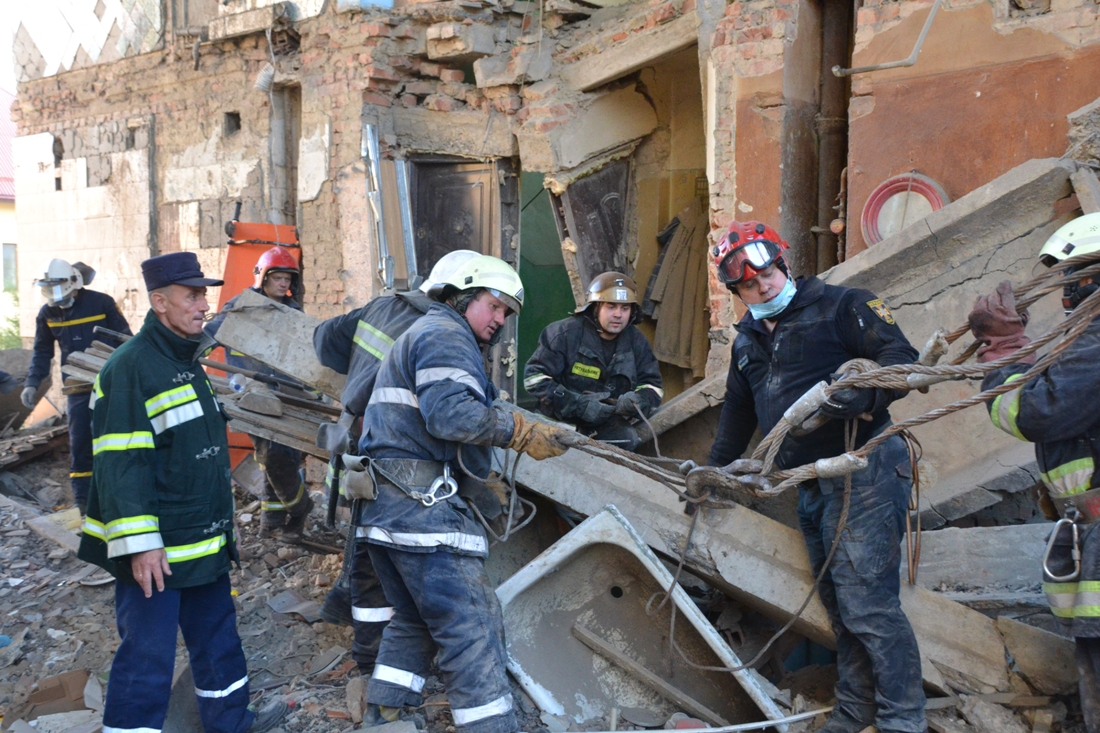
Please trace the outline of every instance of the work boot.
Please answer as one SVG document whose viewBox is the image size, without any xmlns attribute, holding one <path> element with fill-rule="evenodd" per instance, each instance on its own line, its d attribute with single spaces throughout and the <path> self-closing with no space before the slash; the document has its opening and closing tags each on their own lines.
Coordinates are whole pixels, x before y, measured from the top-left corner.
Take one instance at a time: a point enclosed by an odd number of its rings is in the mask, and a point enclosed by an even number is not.
<svg viewBox="0 0 1100 733">
<path fill-rule="evenodd" d="M 336 625 L 353 626 L 352 605 L 350 587 L 341 585 L 337 583 L 327 594 L 322 604 L 319 615 L 325 622 Z"/>
<path fill-rule="evenodd" d="M 282 510 L 274 511 L 262 511 L 260 518 L 260 534 L 264 537 L 272 537 L 285 526 L 287 519 L 286 512 Z"/>
<path fill-rule="evenodd" d="M 282 530 L 285 535 L 301 535 L 313 507 L 313 499 L 307 491 L 303 496 L 301 501 L 291 509 Z"/>
<path fill-rule="evenodd" d="M 856 720 L 838 709 L 834 709 L 830 714 L 826 722 L 816 733 L 865 733 L 866 730 L 874 731 L 873 724 Z"/>
<path fill-rule="evenodd" d="M 255 712 L 255 718 L 247 733 L 265 733 L 276 727 L 287 715 L 289 711 L 289 707 L 285 701 L 278 700 L 269 704 L 263 708 Z"/>
</svg>

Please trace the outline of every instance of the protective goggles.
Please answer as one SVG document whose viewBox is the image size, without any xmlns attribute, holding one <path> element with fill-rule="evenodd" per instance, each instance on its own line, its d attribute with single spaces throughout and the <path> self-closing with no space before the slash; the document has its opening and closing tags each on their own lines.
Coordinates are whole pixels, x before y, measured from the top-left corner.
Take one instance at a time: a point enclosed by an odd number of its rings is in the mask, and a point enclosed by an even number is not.
<svg viewBox="0 0 1100 733">
<path fill-rule="evenodd" d="M 763 270 L 773 265 L 780 256 L 782 251 L 778 244 L 768 241 L 756 241 L 741 246 L 733 250 L 722 259 L 718 266 L 719 274 L 723 282 L 727 284 L 736 284 L 755 277 Z"/>
</svg>

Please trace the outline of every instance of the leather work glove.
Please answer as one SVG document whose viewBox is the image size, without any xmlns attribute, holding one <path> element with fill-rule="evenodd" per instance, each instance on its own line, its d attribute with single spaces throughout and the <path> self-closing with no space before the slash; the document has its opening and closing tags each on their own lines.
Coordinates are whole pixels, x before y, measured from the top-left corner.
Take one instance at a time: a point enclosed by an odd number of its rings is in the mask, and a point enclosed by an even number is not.
<svg viewBox="0 0 1100 733">
<path fill-rule="evenodd" d="M 832 419 L 841 420 L 851 420 L 870 412 L 874 407 L 876 392 L 875 388 L 845 388 L 832 393 L 819 409 L 821 413 Z"/>
<path fill-rule="evenodd" d="M 568 432 L 556 426 L 526 419 L 521 413 L 512 412 L 515 424 L 513 435 L 506 447 L 527 455 L 536 460 L 540 460 L 561 455 L 566 452 L 567 447 L 558 441 L 558 437 Z"/>
<path fill-rule="evenodd" d="M 644 415 L 646 406 L 639 394 L 635 391 L 631 391 L 623 394 L 619 397 L 615 406 L 615 414 L 629 418 L 637 418 L 640 410 Z"/>
<path fill-rule="evenodd" d="M 982 343 L 977 353 L 978 361 L 983 363 L 996 360 L 1025 346 L 1031 341 L 1023 334 L 1029 318 L 1027 311 L 1020 314 L 1016 313 L 1015 299 L 1011 282 L 1006 280 L 999 284 L 994 293 L 978 297 L 968 319 L 970 329 L 976 340 Z M 1033 364 L 1035 359 L 1034 355 L 1022 361 Z"/>
<path fill-rule="evenodd" d="M 25 407 L 29 409 L 33 409 L 36 403 L 35 398 L 36 388 L 32 387 L 25 387 L 20 394 L 20 400 Z"/>
<path fill-rule="evenodd" d="M 579 418 L 582 422 L 594 425 L 602 424 L 616 414 L 616 405 L 608 404 L 602 401 L 610 396 L 610 393 L 580 394 L 578 400 Z"/>
</svg>

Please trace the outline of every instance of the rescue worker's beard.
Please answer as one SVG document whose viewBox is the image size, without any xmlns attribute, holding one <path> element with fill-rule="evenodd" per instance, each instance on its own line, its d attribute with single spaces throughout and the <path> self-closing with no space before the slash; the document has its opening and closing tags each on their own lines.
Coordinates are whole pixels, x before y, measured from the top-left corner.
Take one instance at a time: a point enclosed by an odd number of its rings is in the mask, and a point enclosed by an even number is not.
<svg viewBox="0 0 1100 733">
<path fill-rule="evenodd" d="M 459 291 L 445 301 L 465 319 L 467 308 L 481 293 L 487 290 L 484 288 L 476 288 L 474 289 Z M 483 341 L 475 335 L 479 343 L 487 344 L 490 346 L 497 344 L 502 338 L 504 329 L 503 326 L 496 330 L 491 338 L 488 342 Z"/>
</svg>

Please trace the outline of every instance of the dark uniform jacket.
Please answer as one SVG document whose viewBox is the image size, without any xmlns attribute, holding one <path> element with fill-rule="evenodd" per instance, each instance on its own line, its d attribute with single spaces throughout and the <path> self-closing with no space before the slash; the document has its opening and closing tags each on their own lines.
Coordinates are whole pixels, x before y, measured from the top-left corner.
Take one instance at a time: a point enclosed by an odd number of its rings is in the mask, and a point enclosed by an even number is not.
<svg viewBox="0 0 1100 733">
<path fill-rule="evenodd" d="M 738 323 L 717 437 L 709 458 L 710 465 L 725 465 L 742 456 L 758 424 L 765 434 L 777 424 L 786 410 L 817 382 L 829 379 L 843 363 L 856 358 L 868 358 L 883 366 L 913 362 L 919 353 L 912 347 L 882 301 L 869 291 L 828 285 L 816 277 L 800 278 L 793 301 L 778 317 L 773 333 L 749 314 Z M 792 468 L 823 458 L 844 454 L 844 422 L 833 420 L 800 439 L 788 435 L 776 461 L 781 468 Z M 857 448 L 889 424 L 888 404 L 905 393 L 877 389 L 872 421 L 858 423 Z"/>
<path fill-rule="evenodd" d="M 664 396 L 659 365 L 647 340 L 635 326 L 629 325 L 614 339 L 615 349 L 609 361 L 605 358 L 603 341 L 591 316 L 584 312 L 550 324 L 541 333 L 538 346 L 524 369 L 524 388 L 539 400 L 539 411 L 555 419 L 576 423 L 583 432 L 593 427 L 580 422 L 585 405 L 577 396 L 586 393 L 609 393 L 613 400 L 629 391 L 637 391 L 642 399 L 647 416 L 657 409 Z"/>
<path fill-rule="evenodd" d="M 70 353 L 86 350 L 96 338 L 94 327 L 99 326 L 129 335 L 131 331 L 127 322 L 119 311 L 115 302 L 111 297 L 103 293 L 86 289 L 76 291 L 72 308 L 63 309 L 47 304 L 42 306 L 36 318 L 36 328 L 32 361 L 23 386 L 37 388 L 49 373 L 50 363 L 54 355 L 54 343 L 61 346 L 61 365 L 66 365 Z"/>
<path fill-rule="evenodd" d="M 997 397 L 988 405 L 993 424 L 1016 438 L 1034 443 L 1041 479 L 1056 505 L 1062 506 L 1061 498 L 1080 494 L 1100 486 L 1100 412 L 1094 408 L 1100 391 L 1100 319 L 1096 319 L 1044 374 L 1018 388 Z M 1045 576 L 1044 588 L 1053 613 L 1062 623 L 1064 631 L 1071 636 L 1100 637 L 1100 522 L 1080 527 L 1082 538 L 1081 577 L 1071 582 L 1053 582 Z M 1057 575 L 1068 575 L 1073 569 L 1071 532 L 1062 531 L 1048 561 Z M 990 373 L 983 380 L 982 389 L 986 390 L 1020 378 L 1031 366 L 1026 364 L 1012 364 Z"/>
<path fill-rule="evenodd" d="M 232 366 L 249 370 L 261 374 L 291 379 L 286 375 L 262 363 L 226 347 L 226 363 Z M 215 339 L 220 328 L 239 296 L 235 296 L 226 303 L 215 317 L 203 327 L 204 332 L 210 337 Z M 303 307 L 295 300 L 287 295 L 276 301 L 301 312 Z M 262 288 L 249 288 L 254 292 L 264 295 Z"/>
<path fill-rule="evenodd" d="M 457 458 L 461 447 L 463 464 L 478 476 L 487 477 L 491 461 L 491 446 L 504 446 L 510 441 L 515 425 L 509 412 L 492 407 L 498 392 L 485 371 L 481 349 L 467 321 L 450 306 L 434 302 L 427 313 L 399 337 L 381 367 L 365 415 L 359 453 L 375 459 L 410 459 L 446 463 L 457 480 L 462 474 Z M 487 536 L 463 498 L 457 495 L 428 508 L 393 486 L 381 483 L 377 500 L 366 502 L 359 521 L 367 541 L 413 552 L 447 551 L 478 556 L 488 555 Z"/>
<path fill-rule="evenodd" d="M 340 399 L 345 411 L 356 416 L 362 416 L 369 400 L 380 365 L 393 346 L 395 340 L 428 310 L 432 301 L 418 290 L 376 297 L 362 307 L 340 316 L 325 321 L 316 328 L 313 335 L 315 351 L 322 364 L 348 377 Z"/>
<path fill-rule="evenodd" d="M 133 583 L 129 555 L 159 548 L 165 549 L 173 574 L 165 577 L 165 587 L 182 588 L 210 583 L 228 572 L 231 553 L 235 553 L 232 519 L 233 505 L 225 419 L 204 371 L 196 362 L 198 342 L 180 337 L 159 322 L 150 309 L 140 332 L 114 352 L 98 376 L 93 391 L 94 477 L 78 557 L 102 567 L 121 580 Z"/>
</svg>

